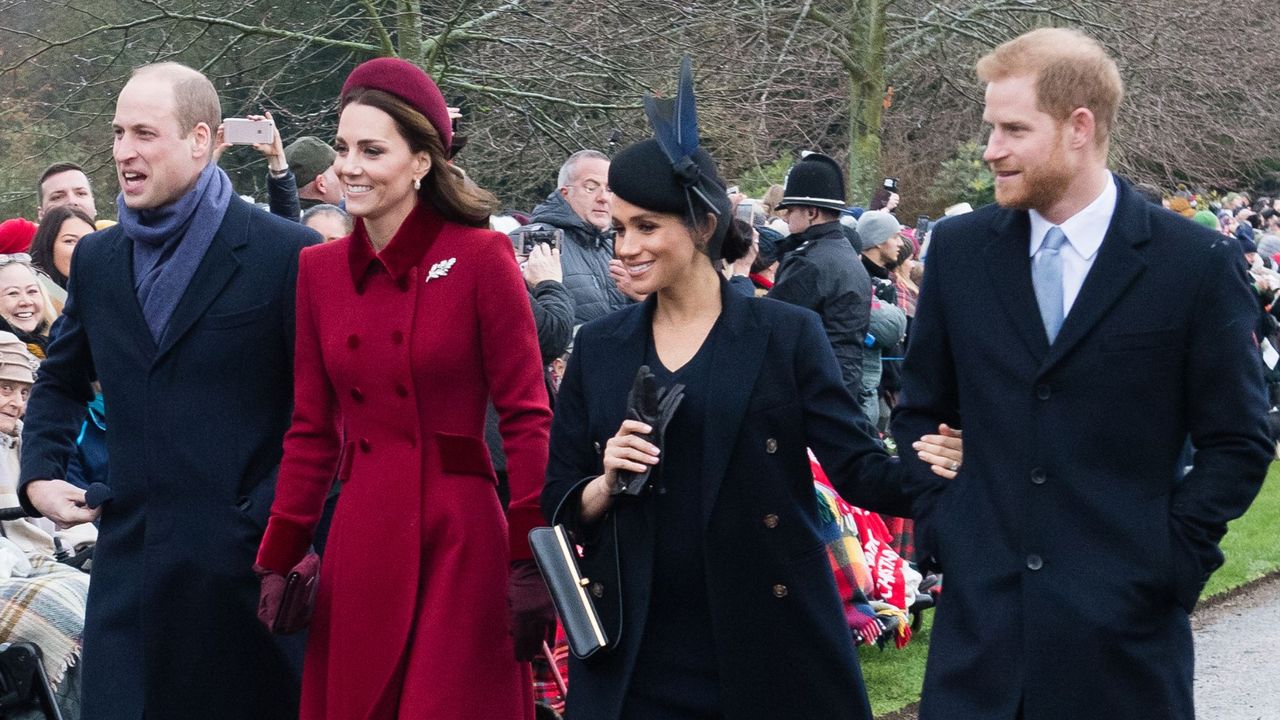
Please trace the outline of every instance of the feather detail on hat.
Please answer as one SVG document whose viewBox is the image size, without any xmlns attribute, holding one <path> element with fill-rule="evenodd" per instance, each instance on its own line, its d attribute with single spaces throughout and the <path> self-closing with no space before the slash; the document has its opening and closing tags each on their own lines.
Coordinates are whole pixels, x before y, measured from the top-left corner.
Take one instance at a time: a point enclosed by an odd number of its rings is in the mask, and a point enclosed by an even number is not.
<svg viewBox="0 0 1280 720">
<path fill-rule="evenodd" d="M 699 148 L 699 135 L 690 56 L 686 55 L 682 58 L 675 100 L 649 96 L 644 98 L 644 105 L 647 117 L 654 131 L 656 140 L 672 165 L 675 174 L 688 193 L 692 193 L 718 218 L 722 213 L 699 186 L 702 180 L 702 172 L 693 156 Z"/>
</svg>

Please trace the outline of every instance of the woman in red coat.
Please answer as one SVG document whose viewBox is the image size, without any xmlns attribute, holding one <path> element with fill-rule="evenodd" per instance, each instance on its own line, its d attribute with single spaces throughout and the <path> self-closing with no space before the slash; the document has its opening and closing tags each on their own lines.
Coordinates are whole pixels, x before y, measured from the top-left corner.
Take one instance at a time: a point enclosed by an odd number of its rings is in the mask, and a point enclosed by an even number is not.
<svg viewBox="0 0 1280 720">
<path fill-rule="evenodd" d="M 406 61 L 384 58 L 358 66 L 344 85 L 334 168 L 346 191 L 346 209 L 358 219 L 351 237 L 305 250 L 299 263 L 294 416 L 285 441 L 275 501 L 257 561 L 263 572 L 285 574 L 305 555 L 341 456 L 342 493 L 327 542 L 303 675 L 302 718 L 456 718 L 506 720 L 534 717 L 527 663 L 554 619 L 527 549 L 527 531 L 540 520 L 537 503 L 546 462 L 550 416 L 528 297 L 507 237 L 485 229 L 493 196 L 465 182 L 445 161 L 452 136 L 445 101 L 431 79 Z M 490 396 L 499 414 L 512 494 L 511 509 L 504 519 L 483 435 L 486 401 Z"/>
</svg>

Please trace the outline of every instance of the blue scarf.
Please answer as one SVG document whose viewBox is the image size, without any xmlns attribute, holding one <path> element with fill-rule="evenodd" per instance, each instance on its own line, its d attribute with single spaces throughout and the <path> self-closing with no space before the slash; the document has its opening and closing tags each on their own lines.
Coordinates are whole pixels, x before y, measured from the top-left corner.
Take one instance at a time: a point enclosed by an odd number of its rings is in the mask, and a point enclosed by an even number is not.
<svg viewBox="0 0 1280 720">
<path fill-rule="evenodd" d="M 133 264 L 135 292 L 154 341 L 159 342 L 170 319 L 218 231 L 233 194 L 230 178 L 216 164 L 210 163 L 201 173 L 193 190 L 168 205 L 153 209 L 133 210 L 125 204 L 123 193 L 117 197 L 118 218 L 133 246 Z"/>
</svg>

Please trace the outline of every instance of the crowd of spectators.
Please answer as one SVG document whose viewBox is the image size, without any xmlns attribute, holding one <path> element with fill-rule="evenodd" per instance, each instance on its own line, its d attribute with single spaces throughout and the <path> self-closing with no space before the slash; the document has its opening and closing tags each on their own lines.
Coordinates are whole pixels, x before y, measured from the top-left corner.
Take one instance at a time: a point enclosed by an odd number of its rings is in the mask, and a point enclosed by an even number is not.
<svg viewBox="0 0 1280 720">
<path fill-rule="evenodd" d="M 895 445 L 885 431 L 900 389 L 897 370 L 909 338 L 933 226 L 971 210 L 966 202 L 951 206 L 940 219 L 906 228 L 895 215 L 903 189 L 889 177 L 863 207 L 848 203 L 843 168 L 832 158 L 814 152 L 799 159 L 783 183 L 771 186 L 756 199 L 737 193 L 730 199 L 739 234 L 751 240 L 744 250 L 718 258 L 720 272 L 734 292 L 772 298 L 817 311 L 838 360 L 844 383 L 887 448 Z M 615 255 L 609 155 L 588 148 L 567 156 L 555 180 L 556 188 L 530 212 L 508 211 L 491 217 L 491 228 L 509 234 L 535 320 L 543 374 L 553 405 L 579 326 L 645 299 Z M 13 217 L 0 226 L 0 506 L 17 507 L 17 461 L 26 399 L 63 310 L 76 245 L 84 236 L 113 225 L 107 211 L 102 218 L 86 173 L 74 162 L 57 162 L 36 179 L 35 222 Z M 846 588 L 846 602 L 869 610 L 849 616 L 851 631 L 864 642 L 907 641 L 907 613 L 931 603 L 938 579 L 919 576 L 905 561 L 913 555 L 911 522 L 892 517 L 875 518 L 840 503 L 818 483 L 817 493 L 846 516 L 831 543 L 834 570 L 852 572 L 861 580 Z M 1280 199 L 1241 192 L 1192 192 L 1183 187 L 1165 190 L 1138 185 L 1148 199 L 1211 229 L 1236 246 L 1252 281 L 1258 304 L 1258 335 L 1273 407 L 1280 405 L 1280 208 Z M 345 208 L 344 185 L 334 172 L 335 152 L 326 141 L 304 135 L 285 145 L 280 131 L 271 142 L 252 146 L 268 162 L 268 199 L 258 209 L 304 224 L 327 243 L 350 235 L 355 225 Z M 0 587 L 52 574 L 67 583 L 87 585 L 88 577 L 59 563 L 93 545 L 96 530 L 90 523 L 60 532 L 44 519 L 6 520 L 0 528 Z M 81 488 L 106 479 L 105 433 L 108 415 L 99 395 L 85 407 L 74 476 Z M 487 426 L 488 443 L 499 479 L 505 484 L 506 466 L 496 412 L 490 407 Z M 73 652 L 59 655 L 50 677 L 60 682 L 74 666 Z M 892 545 L 890 579 L 875 576 L 884 544 Z M 837 553 L 851 533 L 867 557 Z M 15 611 L 10 594 L 0 592 L 0 618 Z M 562 647 L 541 666 L 546 673 L 565 654 Z M 219 141 L 215 157 L 232 148 Z M 462 175 L 462 159 L 449 170 Z"/>
</svg>

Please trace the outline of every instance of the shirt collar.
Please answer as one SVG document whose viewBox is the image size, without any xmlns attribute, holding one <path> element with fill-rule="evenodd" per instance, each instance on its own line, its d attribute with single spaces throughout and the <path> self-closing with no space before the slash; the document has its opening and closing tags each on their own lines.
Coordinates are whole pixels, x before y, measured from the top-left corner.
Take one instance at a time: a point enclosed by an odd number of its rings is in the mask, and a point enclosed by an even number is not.
<svg viewBox="0 0 1280 720">
<path fill-rule="evenodd" d="M 1107 231 L 1118 200 L 1118 193 L 1113 174 L 1107 171 L 1107 181 L 1100 195 L 1086 207 L 1059 225 L 1073 249 L 1086 260 L 1092 260 L 1100 248 Z M 1030 240 L 1030 255 L 1034 256 L 1039 249 L 1047 233 L 1054 225 L 1033 208 L 1029 211 L 1031 227 Z"/>
<path fill-rule="evenodd" d="M 418 265 L 442 228 L 443 220 L 424 203 L 419 203 L 402 223 L 386 247 L 379 253 L 375 253 L 371 244 L 362 218 L 357 218 L 350 241 L 348 256 L 353 282 L 358 293 L 362 293 L 369 275 L 380 268 L 388 273 L 397 283 L 404 283 L 410 271 Z"/>
</svg>

